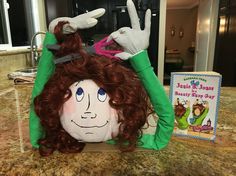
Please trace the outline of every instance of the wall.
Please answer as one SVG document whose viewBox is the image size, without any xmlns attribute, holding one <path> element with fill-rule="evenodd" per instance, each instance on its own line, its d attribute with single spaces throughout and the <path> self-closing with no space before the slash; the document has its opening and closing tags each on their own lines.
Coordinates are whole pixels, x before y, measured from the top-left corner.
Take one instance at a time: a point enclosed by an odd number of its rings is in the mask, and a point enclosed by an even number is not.
<svg viewBox="0 0 236 176">
<path fill-rule="evenodd" d="M 184 66 L 193 66 L 194 62 L 194 54 L 188 51 L 188 48 L 192 46 L 192 42 L 195 42 L 196 34 L 197 17 L 198 9 L 196 6 L 195 8 L 189 9 L 169 9 L 167 10 L 166 19 L 166 31 L 165 44 L 168 50 L 169 49 L 177 49 L 179 50 L 184 61 Z M 179 29 L 182 27 L 184 30 L 184 34 L 183 38 L 179 38 Z M 171 36 L 170 31 L 171 33 L 171 27 L 175 25 L 175 36 Z"/>
<path fill-rule="evenodd" d="M 0 52 L 0 83 L 2 80 L 6 80 L 8 74 L 15 71 L 19 69 L 21 69 L 29 67 L 31 61 L 30 57 L 30 53 L 29 49 L 22 49 L 22 50 L 4 51 Z"/>
</svg>

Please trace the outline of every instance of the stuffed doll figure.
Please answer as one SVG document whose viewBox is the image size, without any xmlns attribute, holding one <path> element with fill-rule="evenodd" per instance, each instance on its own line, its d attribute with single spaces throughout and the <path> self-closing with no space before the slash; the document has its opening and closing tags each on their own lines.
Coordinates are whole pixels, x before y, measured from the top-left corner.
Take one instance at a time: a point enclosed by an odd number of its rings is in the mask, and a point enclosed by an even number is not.
<svg viewBox="0 0 236 176">
<path fill-rule="evenodd" d="M 174 126 L 174 112 L 172 106 L 152 68 L 146 50 L 149 44 L 151 14 L 150 10 L 147 10 L 145 20 L 145 29 L 141 30 L 136 10 L 132 0 L 128 0 L 127 5 L 132 28 L 125 27 L 113 32 L 110 36 L 95 44 L 92 49 L 87 47 L 83 47 L 81 38 L 77 29 L 83 29 L 96 24 L 96 18 L 105 12 L 101 11 L 95 15 L 93 10 L 90 15 L 86 14 L 86 18 L 82 14 L 83 23 L 79 17 L 72 20 L 68 18 L 57 19 L 50 24 L 50 30 L 45 39 L 43 53 L 38 67 L 38 71 L 33 91 L 30 118 L 30 134 L 32 147 L 39 148 L 40 155 L 47 156 L 51 154 L 56 150 L 65 153 L 81 152 L 87 142 L 103 142 L 112 139 L 119 147 L 120 151 L 133 151 L 136 147 L 140 147 L 158 150 L 164 148 L 169 142 Z M 143 134 L 142 129 L 147 122 L 147 116 L 155 112 L 159 118 L 156 129 L 155 134 Z M 123 50 L 107 50 L 104 48 L 115 41 Z M 133 69 L 125 65 L 123 60 L 128 60 Z M 81 28 L 79 24 L 83 24 Z"/>
</svg>

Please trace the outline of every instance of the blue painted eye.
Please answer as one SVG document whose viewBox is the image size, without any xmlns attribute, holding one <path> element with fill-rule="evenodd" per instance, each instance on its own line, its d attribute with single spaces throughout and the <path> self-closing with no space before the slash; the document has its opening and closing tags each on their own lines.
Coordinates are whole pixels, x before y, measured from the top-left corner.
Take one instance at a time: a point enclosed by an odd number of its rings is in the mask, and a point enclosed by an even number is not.
<svg viewBox="0 0 236 176">
<path fill-rule="evenodd" d="M 83 98 L 84 96 L 84 92 L 82 88 L 80 87 L 79 87 L 76 92 L 76 99 L 79 103 Z"/>
<path fill-rule="evenodd" d="M 107 96 L 107 95 L 104 89 L 103 88 L 99 88 L 99 89 L 97 93 L 97 97 L 99 101 L 104 102 L 106 100 Z"/>
</svg>

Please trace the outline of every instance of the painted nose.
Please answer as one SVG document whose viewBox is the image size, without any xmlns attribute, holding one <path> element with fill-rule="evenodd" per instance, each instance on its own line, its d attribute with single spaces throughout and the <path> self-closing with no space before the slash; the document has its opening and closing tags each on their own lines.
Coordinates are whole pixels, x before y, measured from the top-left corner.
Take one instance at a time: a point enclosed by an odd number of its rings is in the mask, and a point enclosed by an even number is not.
<svg viewBox="0 0 236 176">
<path fill-rule="evenodd" d="M 84 115 L 81 116 L 82 119 L 95 119 L 97 116 L 97 114 L 90 112 L 84 112 Z"/>
<path fill-rule="evenodd" d="M 90 94 L 88 94 L 88 102 L 86 110 L 86 113 L 88 111 L 89 113 L 90 103 Z"/>
<path fill-rule="evenodd" d="M 90 118 L 91 119 L 95 119 L 97 116 L 97 114 L 91 112 L 90 109 L 91 104 L 90 101 L 91 103 L 90 94 L 88 94 L 88 102 L 87 106 L 86 111 L 85 111 L 83 116 L 81 116 L 82 119 L 86 119 Z"/>
</svg>

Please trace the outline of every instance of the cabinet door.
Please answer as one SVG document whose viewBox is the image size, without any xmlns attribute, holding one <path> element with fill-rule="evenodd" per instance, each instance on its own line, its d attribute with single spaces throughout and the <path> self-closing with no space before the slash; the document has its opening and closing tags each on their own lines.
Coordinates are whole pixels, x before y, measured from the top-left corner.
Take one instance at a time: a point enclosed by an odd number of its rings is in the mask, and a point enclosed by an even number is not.
<svg viewBox="0 0 236 176">
<path fill-rule="evenodd" d="M 225 8 L 220 8 L 219 17 L 218 30 L 216 46 L 215 53 L 214 67 L 214 71 L 216 71 L 222 74 L 223 79 L 222 80 L 222 85 L 225 86 L 236 86 L 236 46 L 236 27 L 235 29 L 236 23 L 236 6 L 233 5 L 235 4 L 225 3 L 228 6 L 222 6 Z"/>
<path fill-rule="evenodd" d="M 61 17 L 72 17 L 72 0 L 44 0 L 45 6 L 46 15 L 47 25 L 48 26 L 51 21 L 56 18 Z"/>
</svg>

